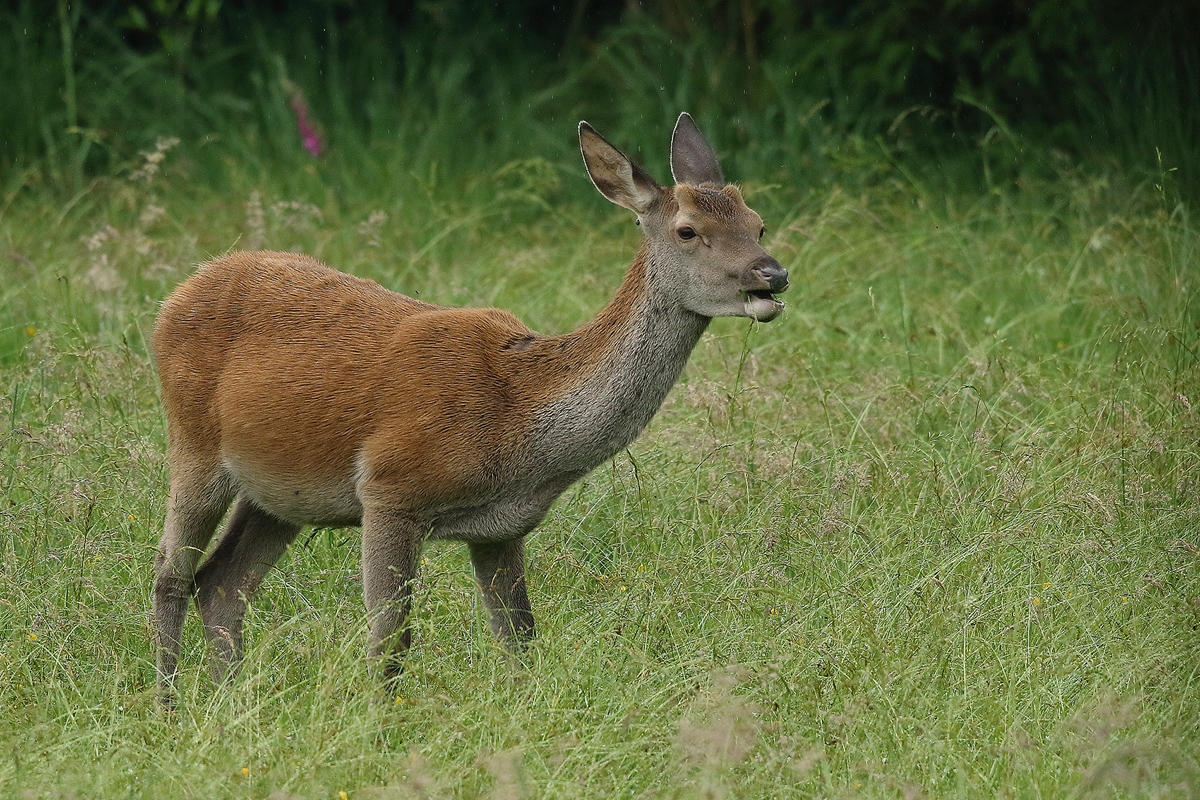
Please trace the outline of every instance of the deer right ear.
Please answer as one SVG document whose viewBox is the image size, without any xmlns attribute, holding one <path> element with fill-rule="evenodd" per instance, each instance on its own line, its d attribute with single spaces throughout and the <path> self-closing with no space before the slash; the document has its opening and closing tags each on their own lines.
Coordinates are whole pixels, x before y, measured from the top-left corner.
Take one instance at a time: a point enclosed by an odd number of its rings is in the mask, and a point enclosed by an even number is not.
<svg viewBox="0 0 1200 800">
<path fill-rule="evenodd" d="M 673 132 L 671 142 L 671 163 L 673 177 L 677 183 L 696 185 L 707 183 L 723 187 L 725 183 L 722 171 L 714 151 L 696 125 L 692 117 L 685 112 L 680 114 Z"/>
<path fill-rule="evenodd" d="M 578 123 L 581 150 L 589 176 L 598 190 L 611 201 L 634 212 L 640 216 L 647 212 L 658 195 L 660 187 L 648 174 L 597 132 L 585 120 Z"/>
</svg>

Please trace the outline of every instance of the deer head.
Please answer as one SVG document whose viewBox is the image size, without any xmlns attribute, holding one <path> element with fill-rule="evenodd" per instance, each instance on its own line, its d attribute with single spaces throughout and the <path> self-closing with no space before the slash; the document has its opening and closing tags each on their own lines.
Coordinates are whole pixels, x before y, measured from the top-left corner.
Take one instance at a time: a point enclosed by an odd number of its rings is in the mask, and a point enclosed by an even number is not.
<svg viewBox="0 0 1200 800">
<path fill-rule="evenodd" d="M 655 265 L 659 291 L 672 297 L 686 309 L 704 317 L 743 316 L 762 322 L 773 320 L 785 307 L 777 295 L 788 288 L 787 272 L 759 244 L 766 231 L 761 217 L 746 205 L 737 186 L 726 183 L 714 152 L 689 115 L 682 113 L 672 134 L 671 164 L 675 187 L 662 188 L 643 170 L 584 121 L 579 124 L 580 145 L 588 172 L 597 189 L 609 200 L 634 212 L 647 238 L 650 260 Z"/>
</svg>

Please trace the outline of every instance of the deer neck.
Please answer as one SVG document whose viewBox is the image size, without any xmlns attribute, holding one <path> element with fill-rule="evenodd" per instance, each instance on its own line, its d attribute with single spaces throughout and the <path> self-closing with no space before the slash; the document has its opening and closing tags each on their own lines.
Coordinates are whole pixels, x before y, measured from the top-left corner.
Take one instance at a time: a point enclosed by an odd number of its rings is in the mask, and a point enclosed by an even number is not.
<svg viewBox="0 0 1200 800">
<path fill-rule="evenodd" d="M 539 340 L 536 347 L 543 367 L 555 376 L 552 399 L 540 407 L 536 417 L 536 456 L 557 471 L 588 471 L 629 445 L 640 433 L 660 407 L 710 320 L 680 306 L 669 288 L 655 285 L 664 280 L 648 243 L 644 243 L 615 297 L 595 319 L 573 333 Z"/>
</svg>

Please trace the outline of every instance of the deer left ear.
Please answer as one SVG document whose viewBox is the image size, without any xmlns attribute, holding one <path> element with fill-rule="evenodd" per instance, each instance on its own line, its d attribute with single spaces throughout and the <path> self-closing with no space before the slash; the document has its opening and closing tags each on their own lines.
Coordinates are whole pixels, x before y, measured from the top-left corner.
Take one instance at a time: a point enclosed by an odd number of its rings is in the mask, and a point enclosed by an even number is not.
<svg viewBox="0 0 1200 800">
<path fill-rule="evenodd" d="M 709 183 L 724 187 L 725 183 L 722 171 L 714 151 L 697 127 L 691 116 L 685 112 L 680 114 L 673 132 L 671 142 L 671 164 L 673 179 L 679 184 L 698 185 L 704 183 Z"/>
<path fill-rule="evenodd" d="M 636 213 L 639 217 L 647 212 L 659 194 L 660 188 L 653 178 L 597 132 L 587 122 L 581 121 L 579 125 L 580 146 L 588 173 L 597 189 L 609 200 Z"/>
</svg>

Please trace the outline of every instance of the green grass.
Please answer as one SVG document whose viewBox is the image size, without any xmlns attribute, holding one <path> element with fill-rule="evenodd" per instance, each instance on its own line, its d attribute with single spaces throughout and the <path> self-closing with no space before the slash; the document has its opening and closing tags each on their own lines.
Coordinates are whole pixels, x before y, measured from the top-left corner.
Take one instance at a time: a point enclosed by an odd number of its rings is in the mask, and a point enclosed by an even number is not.
<svg viewBox="0 0 1200 800">
<path fill-rule="evenodd" d="M 232 170 L 219 190 L 196 187 L 187 159 L 170 151 L 150 182 L 110 177 L 72 197 L 27 191 L 0 216 L 0 486 L 0 791 L 24 797 L 382 798 L 399 797 L 1194 797 L 1200 794 L 1200 451 L 1198 233 L 1185 206 L 1170 207 L 1152 186 L 1073 172 L 999 192 L 943 195 L 883 162 L 862 186 L 820 192 L 747 183 L 748 201 L 768 219 L 768 247 L 792 273 L 788 313 L 768 326 L 716 320 L 660 415 L 633 448 L 568 491 L 529 542 L 531 591 L 541 637 L 518 667 L 490 640 L 461 545 L 430 546 L 418 594 L 415 641 L 397 700 L 380 693 L 367 670 L 356 530 L 305 533 L 266 582 L 248 618 L 246 664 L 228 692 L 212 686 L 195 614 L 188 620 L 178 716 L 166 718 L 156 703 L 148 616 L 153 554 L 165 508 L 164 425 L 146 344 L 158 303 L 196 262 L 240 245 L 303 249 L 338 267 L 436 303 L 504 306 L 544 332 L 568 331 L 597 311 L 615 290 L 639 236 L 625 213 L 598 200 L 576 163 L 519 161 L 449 181 L 399 180 L 370 202 L 317 168 L 270 182 Z"/>
</svg>

